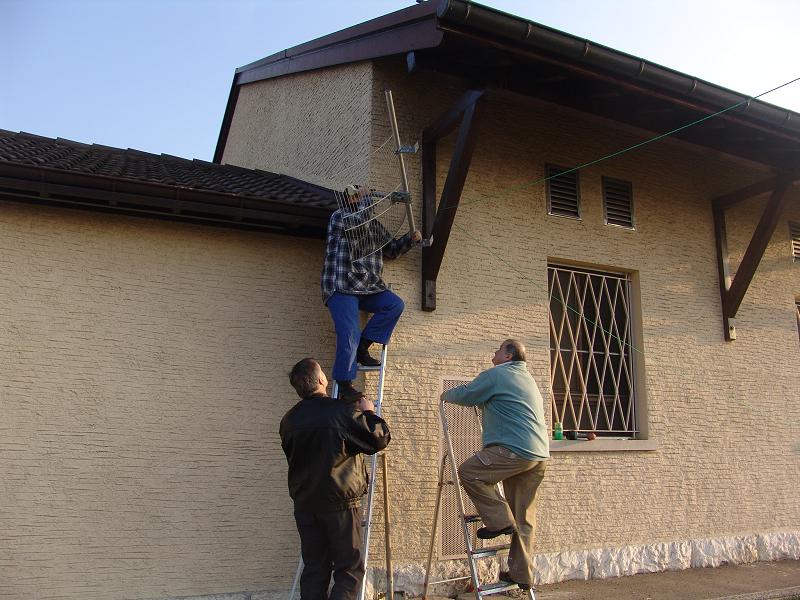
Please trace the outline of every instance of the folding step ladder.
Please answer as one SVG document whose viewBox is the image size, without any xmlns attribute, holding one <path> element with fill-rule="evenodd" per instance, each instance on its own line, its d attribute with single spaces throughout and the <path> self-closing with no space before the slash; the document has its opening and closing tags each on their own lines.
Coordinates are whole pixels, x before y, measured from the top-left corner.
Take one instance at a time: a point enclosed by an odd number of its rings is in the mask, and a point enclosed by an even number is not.
<svg viewBox="0 0 800 600">
<path fill-rule="evenodd" d="M 379 458 L 381 464 L 383 492 L 384 523 L 386 571 L 387 582 L 386 595 L 387 600 L 393 600 L 394 595 L 393 582 L 393 572 L 390 539 L 390 516 L 388 498 L 388 459 L 385 452 L 380 452 L 369 457 L 370 463 L 368 492 L 365 500 L 362 504 L 362 548 L 365 571 L 364 579 L 367 574 L 369 551 L 369 545 L 372 517 L 373 502 Z M 387 345 L 383 345 L 381 349 L 380 366 L 367 366 L 357 365 L 358 372 L 378 372 L 376 393 L 373 400 L 375 405 L 375 413 L 381 417 L 384 383 L 387 360 Z M 294 600 L 299 581 L 303 568 L 303 562 L 301 556 L 288 600 Z M 362 579 L 358 599 L 365 600 L 366 588 L 365 581 Z M 331 397 L 338 398 L 338 384 L 334 381 Z"/>
<path fill-rule="evenodd" d="M 502 544 L 487 546 L 478 545 L 478 539 L 474 536 L 473 527 L 482 520 L 477 514 L 467 514 L 464 496 L 458 473 L 459 463 L 456 459 L 445 402 L 440 401 L 440 418 L 446 447 L 440 464 L 437 495 L 423 590 L 423 599 L 427 598 L 429 586 L 449 582 L 470 579 L 477 598 L 481 600 L 487 596 L 520 589 L 516 583 L 502 581 L 491 583 L 482 583 L 479 578 L 478 561 L 496 556 L 500 553 L 509 550 L 511 544 Z M 430 580 L 434 549 L 444 488 L 451 485 L 453 487 L 466 549 L 466 557 L 471 575 L 435 581 Z M 449 404 L 448 407 L 470 413 L 474 421 L 470 426 L 479 436 L 481 430 L 479 409 L 477 407 L 467 408 Z M 531 588 L 525 592 L 528 600 L 535 600 L 534 590 Z M 451 471 L 450 478 L 447 480 L 446 467 L 449 461 Z M 502 493 L 502 489 L 498 483 L 498 488 Z M 484 543 L 493 543 L 492 539 Z"/>
</svg>

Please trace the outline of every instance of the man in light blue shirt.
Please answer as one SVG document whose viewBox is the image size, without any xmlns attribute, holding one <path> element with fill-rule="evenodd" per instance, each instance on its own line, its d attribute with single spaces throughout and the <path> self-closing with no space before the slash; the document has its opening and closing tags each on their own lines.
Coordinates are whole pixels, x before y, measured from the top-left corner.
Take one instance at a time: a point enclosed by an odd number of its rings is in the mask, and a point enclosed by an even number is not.
<svg viewBox="0 0 800 600">
<path fill-rule="evenodd" d="M 521 589 L 529 589 L 533 581 L 531 558 L 535 529 L 535 501 L 537 489 L 543 479 L 549 452 L 549 440 L 544 415 L 543 400 L 537 385 L 527 369 L 525 346 L 517 340 L 509 339 L 502 343 L 492 359 L 494 367 L 482 372 L 471 382 L 452 389 L 441 395 L 443 401 L 466 406 L 480 406 L 482 410 L 483 448 L 458 468 L 461 483 L 477 509 L 484 524 L 476 533 L 479 538 L 488 539 L 503 535 L 512 535 L 508 572 L 501 571 L 499 579 L 517 583 Z M 502 481 L 506 499 L 500 495 L 495 485 Z"/>
</svg>

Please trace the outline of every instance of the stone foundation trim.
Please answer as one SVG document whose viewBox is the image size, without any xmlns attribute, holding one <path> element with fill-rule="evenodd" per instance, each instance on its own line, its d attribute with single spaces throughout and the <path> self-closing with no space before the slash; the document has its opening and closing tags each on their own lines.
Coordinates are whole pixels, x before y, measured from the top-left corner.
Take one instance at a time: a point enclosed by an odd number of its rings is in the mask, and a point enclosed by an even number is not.
<svg viewBox="0 0 800 600">
<path fill-rule="evenodd" d="M 535 585 L 549 584 L 569 580 L 601 579 L 692 568 L 718 567 L 727 564 L 743 564 L 761 561 L 800 560 L 800 530 L 736 536 L 607 548 L 603 548 L 534 555 Z M 413 596 L 421 596 L 425 572 L 423 563 L 404 563 L 395 565 L 394 590 Z M 197 596 L 170 597 L 151 600 L 287 600 L 289 589 L 280 591 L 237 592 Z M 448 560 L 434 563 L 432 581 L 470 575 L 466 560 Z M 374 598 L 375 592 L 385 591 L 385 569 L 370 567 L 367 585 L 367 598 Z M 501 560 L 496 559 L 479 561 L 480 579 L 490 581 L 497 578 Z M 438 585 L 432 592 L 438 596 L 452 596 L 464 590 L 468 580 Z M 733 597 L 729 600 L 752 600 L 749 595 Z"/>
</svg>

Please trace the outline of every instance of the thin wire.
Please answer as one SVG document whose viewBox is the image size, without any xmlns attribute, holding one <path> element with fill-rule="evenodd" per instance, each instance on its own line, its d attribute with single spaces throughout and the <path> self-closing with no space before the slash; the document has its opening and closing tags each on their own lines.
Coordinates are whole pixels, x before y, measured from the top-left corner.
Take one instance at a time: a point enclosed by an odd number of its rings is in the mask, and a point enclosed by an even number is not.
<svg viewBox="0 0 800 600">
<path fill-rule="evenodd" d="M 345 167 L 339 171 L 332 174 L 326 176 L 329 180 L 333 180 L 340 175 L 345 172 L 353 169 L 364 164 L 369 161 L 372 157 L 374 155 L 385 147 L 387 143 L 393 139 L 393 135 L 390 135 L 381 145 L 369 153 L 365 158 L 358 161 L 350 165 Z"/>
<path fill-rule="evenodd" d="M 666 132 L 601 157 L 549 176 L 524 182 L 495 191 L 493 195 L 516 191 L 542 183 L 554 178 L 562 176 L 616 157 L 662 139 L 716 117 L 766 95 L 796 82 L 800 81 L 800 76 L 760 94 L 754 96 L 711 114 Z M 461 204 L 461 206 L 467 206 L 485 201 L 485 197 Z M 456 207 L 446 207 L 445 210 L 453 209 Z"/>
<path fill-rule="evenodd" d="M 562 171 L 554 175 L 500 190 L 494 194 L 499 195 L 504 193 L 514 191 L 524 187 L 533 186 L 559 176 L 599 163 L 669 136 L 736 108 L 750 101 L 764 96 L 796 82 L 800 81 L 799 77 L 764 92 L 697 120 L 621 150 L 582 164 L 568 170 Z M 534 288 L 538 288 L 540 284 L 505 260 L 482 242 L 473 236 L 465 229 L 454 222 L 453 226 L 484 248 L 489 254 L 526 280 L 530 282 Z M 597 327 L 623 345 L 628 347 L 633 351 L 643 355 L 643 351 L 637 348 L 629 342 L 623 341 L 620 337 L 605 329 L 599 324 L 583 317 L 590 324 Z M 569 310 L 580 316 L 579 312 L 560 300 L 565 309 Z M 463 203 L 464 206 L 471 205 L 485 201 L 486 197 L 471 202 Z"/>
</svg>

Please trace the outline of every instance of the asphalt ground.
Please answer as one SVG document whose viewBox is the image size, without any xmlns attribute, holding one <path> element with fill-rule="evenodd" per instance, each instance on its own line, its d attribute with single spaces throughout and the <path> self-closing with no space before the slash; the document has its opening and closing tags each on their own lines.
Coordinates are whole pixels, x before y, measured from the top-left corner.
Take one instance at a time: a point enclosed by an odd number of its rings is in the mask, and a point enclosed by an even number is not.
<svg viewBox="0 0 800 600">
<path fill-rule="evenodd" d="M 570 581 L 537 587 L 536 600 L 747 600 L 800 599 L 800 561 L 761 562 L 742 565 L 732 565 L 712 568 L 671 571 L 600 580 Z"/>
</svg>

